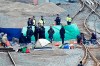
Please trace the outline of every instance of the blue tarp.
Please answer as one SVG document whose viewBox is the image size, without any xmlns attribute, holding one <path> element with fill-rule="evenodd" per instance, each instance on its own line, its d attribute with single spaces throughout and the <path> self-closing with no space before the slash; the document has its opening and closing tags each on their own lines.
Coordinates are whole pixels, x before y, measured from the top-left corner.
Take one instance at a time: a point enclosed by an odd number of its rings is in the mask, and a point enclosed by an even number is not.
<svg viewBox="0 0 100 66">
<path fill-rule="evenodd" d="M 13 36 L 14 37 L 19 38 L 21 34 L 21 28 L 0 28 L 0 32 L 2 32 L 7 33 L 8 37 L 7 35 L 8 39 L 9 40 L 11 41 Z"/>
</svg>

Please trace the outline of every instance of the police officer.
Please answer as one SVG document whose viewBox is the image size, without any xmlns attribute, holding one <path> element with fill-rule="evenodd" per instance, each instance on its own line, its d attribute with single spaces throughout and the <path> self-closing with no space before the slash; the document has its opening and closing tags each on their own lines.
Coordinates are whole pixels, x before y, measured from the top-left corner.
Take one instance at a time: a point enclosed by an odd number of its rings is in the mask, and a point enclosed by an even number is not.
<svg viewBox="0 0 100 66">
<path fill-rule="evenodd" d="M 56 25 L 60 25 L 61 19 L 59 16 L 59 14 L 57 14 L 57 16 L 55 20 L 56 24 Z"/>
<path fill-rule="evenodd" d="M 45 30 L 44 26 L 40 26 L 39 31 L 39 39 L 43 38 L 44 40 L 45 38 Z"/>
<path fill-rule="evenodd" d="M 35 39 L 35 43 L 38 39 L 39 37 L 39 27 L 37 26 L 35 26 L 34 35 Z"/>
<path fill-rule="evenodd" d="M 63 26 L 62 26 L 60 30 L 60 37 L 62 40 L 62 44 L 64 44 L 65 32 L 65 30 Z"/>
<path fill-rule="evenodd" d="M 42 25 L 40 26 L 44 26 L 45 22 L 44 18 L 43 17 L 42 15 L 41 18 L 39 21 L 39 23 Z"/>
<path fill-rule="evenodd" d="M 33 24 L 32 18 L 28 18 L 27 24 L 28 26 L 32 26 Z"/>
<path fill-rule="evenodd" d="M 70 26 L 72 19 L 69 14 L 68 14 L 66 18 L 68 26 L 69 24 Z"/>
<path fill-rule="evenodd" d="M 50 41 L 52 44 L 53 34 L 55 33 L 51 25 L 50 28 L 48 31 Z"/>
<path fill-rule="evenodd" d="M 29 26 L 28 25 L 26 35 L 27 39 L 27 43 L 31 43 L 31 38 L 34 33 L 33 32 L 32 28 Z"/>
<path fill-rule="evenodd" d="M 36 21 L 35 16 L 33 16 L 32 21 L 33 22 L 33 26 L 37 25 L 36 24 Z"/>
</svg>

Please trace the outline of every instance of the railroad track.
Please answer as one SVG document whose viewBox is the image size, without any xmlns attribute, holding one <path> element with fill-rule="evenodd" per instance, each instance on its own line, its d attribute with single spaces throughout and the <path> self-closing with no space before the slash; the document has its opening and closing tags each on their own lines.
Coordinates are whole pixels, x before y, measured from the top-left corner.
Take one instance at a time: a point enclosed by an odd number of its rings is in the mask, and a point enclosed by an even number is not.
<svg viewBox="0 0 100 66">
<path fill-rule="evenodd" d="M 87 27 L 87 21 L 90 15 L 94 13 L 95 14 L 100 18 L 100 16 L 98 12 L 96 10 L 100 4 L 95 0 L 94 1 L 93 0 L 94 4 L 93 6 L 88 5 L 84 0 L 81 0 L 82 6 L 78 12 L 74 15 L 72 19 L 73 19 L 73 22 L 75 18 L 76 20 L 76 16 L 81 13 L 83 13 L 81 12 L 85 10 L 83 9 L 87 7 L 89 10 L 92 10 L 88 13 L 90 14 L 86 14 L 88 15 L 81 21 L 82 23 L 81 27 L 79 24 L 79 28 L 82 30 L 80 31 L 84 33 L 85 31 L 85 35 L 87 35 L 89 37 L 91 33 L 92 30 Z M 84 52 L 84 56 L 82 60 L 83 64 L 85 65 L 87 61 L 89 55 L 91 58 L 92 61 L 93 59 L 95 66 L 100 66 L 100 63 L 97 59 L 90 51 L 88 47 L 86 47 L 83 43 L 82 47 L 83 45 Z M 100 43 L 98 41 L 97 39 L 97 41 L 100 46 Z"/>
<path fill-rule="evenodd" d="M 13 66 L 16 66 L 15 61 L 14 61 L 10 52 L 7 52 L 8 56 L 9 56 L 10 60 L 11 61 Z"/>
<path fill-rule="evenodd" d="M 16 66 L 16 65 L 12 57 L 10 52 L 0 52 L 0 66 Z"/>
</svg>

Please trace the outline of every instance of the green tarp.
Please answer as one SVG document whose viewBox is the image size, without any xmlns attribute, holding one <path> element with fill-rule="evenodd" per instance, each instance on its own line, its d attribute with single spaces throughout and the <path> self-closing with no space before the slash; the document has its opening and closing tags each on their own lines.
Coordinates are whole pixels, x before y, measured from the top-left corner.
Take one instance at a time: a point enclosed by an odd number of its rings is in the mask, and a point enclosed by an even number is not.
<svg viewBox="0 0 100 66">
<path fill-rule="evenodd" d="M 65 40 L 67 40 L 76 39 L 76 37 L 79 33 L 80 35 L 80 32 L 76 24 L 70 24 L 72 25 L 68 25 L 64 26 L 66 32 L 65 35 Z M 54 35 L 54 41 L 60 41 L 61 40 L 60 37 L 59 30 L 60 32 L 61 26 L 52 26 L 55 32 Z M 48 31 L 50 27 L 51 26 L 44 26 L 45 28 L 45 35 L 46 39 L 50 40 L 48 38 Z M 27 27 L 23 27 L 22 32 L 26 37 L 26 35 Z M 32 37 L 32 41 L 34 41 L 35 40 L 33 35 Z M 34 31 L 34 26 L 32 26 L 32 30 Z"/>
</svg>

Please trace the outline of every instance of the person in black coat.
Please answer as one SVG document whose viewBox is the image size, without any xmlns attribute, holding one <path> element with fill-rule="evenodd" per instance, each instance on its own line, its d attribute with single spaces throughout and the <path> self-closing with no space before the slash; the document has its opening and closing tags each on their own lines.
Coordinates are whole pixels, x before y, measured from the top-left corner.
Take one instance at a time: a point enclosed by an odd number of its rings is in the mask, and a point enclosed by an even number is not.
<svg viewBox="0 0 100 66">
<path fill-rule="evenodd" d="M 35 26 L 34 36 L 35 38 L 35 43 L 38 39 L 39 35 L 39 27 L 37 26 Z"/>
<path fill-rule="evenodd" d="M 32 28 L 28 26 L 27 29 L 26 35 L 27 39 L 27 43 L 31 43 L 31 38 L 34 33 L 33 32 Z"/>
<path fill-rule="evenodd" d="M 61 19 L 59 16 L 59 14 L 57 14 L 57 16 L 55 20 L 56 24 L 56 25 L 60 25 Z"/>
<path fill-rule="evenodd" d="M 28 43 L 26 42 L 27 40 L 27 39 L 23 34 L 22 32 L 21 35 L 19 39 L 19 43 Z"/>
<path fill-rule="evenodd" d="M 82 62 L 81 60 L 79 65 L 78 63 L 78 66 L 83 66 Z"/>
<path fill-rule="evenodd" d="M 39 39 L 43 38 L 44 40 L 45 38 L 45 28 L 42 26 L 40 26 L 39 31 Z"/>
<path fill-rule="evenodd" d="M 82 38 L 80 34 L 78 35 L 77 36 L 77 43 L 80 44 L 81 44 Z"/>
<path fill-rule="evenodd" d="M 92 44 L 95 44 L 97 39 L 96 35 L 97 34 L 93 33 L 92 32 L 90 40 Z"/>
<path fill-rule="evenodd" d="M 52 44 L 53 34 L 55 33 L 51 25 L 50 28 L 48 31 L 50 41 Z"/>
<path fill-rule="evenodd" d="M 83 32 L 82 34 L 81 32 L 81 40 L 83 44 L 86 44 L 86 39 Z"/>
<path fill-rule="evenodd" d="M 60 37 L 62 40 L 62 44 L 64 44 L 65 32 L 65 30 L 63 26 L 62 26 L 60 30 Z"/>
<path fill-rule="evenodd" d="M 33 26 L 33 20 L 30 18 L 28 18 L 27 26 L 28 25 L 29 26 Z"/>
</svg>

